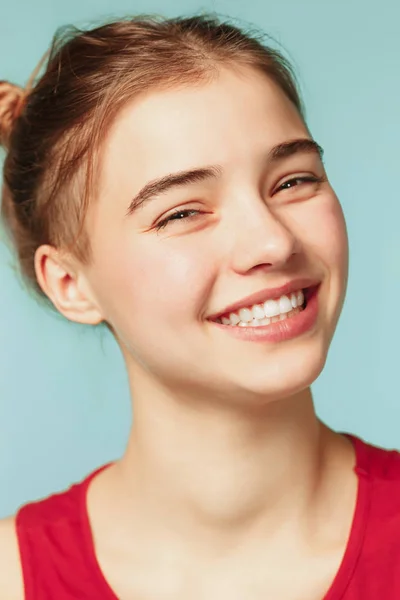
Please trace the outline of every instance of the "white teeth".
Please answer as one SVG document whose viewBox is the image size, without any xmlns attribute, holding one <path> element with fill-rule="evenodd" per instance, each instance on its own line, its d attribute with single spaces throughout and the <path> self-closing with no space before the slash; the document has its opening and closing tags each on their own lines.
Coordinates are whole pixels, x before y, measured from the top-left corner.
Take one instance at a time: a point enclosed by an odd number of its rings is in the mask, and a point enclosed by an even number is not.
<svg viewBox="0 0 400 600">
<path fill-rule="evenodd" d="M 280 314 L 280 306 L 279 301 L 277 301 L 270 299 L 271 300 L 267 300 L 264 304 L 264 308 L 265 316 L 269 318 L 276 316 Z"/>
<path fill-rule="evenodd" d="M 261 325 L 269 325 L 271 321 L 271 319 L 269 318 L 264 318 L 259 321 Z"/>
<path fill-rule="evenodd" d="M 280 298 L 279 302 L 279 306 L 281 315 L 285 313 L 287 313 L 291 311 L 293 307 L 291 301 L 288 297 L 288 296 L 285 295 Z"/>
<path fill-rule="evenodd" d="M 262 305 L 255 305 L 254 307 L 253 305 L 252 311 L 253 317 L 256 319 L 261 319 L 265 318 L 265 314 L 264 309 Z"/>
<path fill-rule="evenodd" d="M 253 315 L 251 310 L 247 308 L 243 308 L 239 310 L 239 317 L 242 322 L 249 323 L 253 320 Z"/>
<path fill-rule="evenodd" d="M 229 314 L 229 317 L 225 316 L 216 321 L 225 325 L 255 327 L 266 325 L 285 319 L 289 313 L 293 316 L 302 310 L 305 299 L 303 291 L 300 290 L 289 295 L 284 295 L 277 300 L 269 299 L 263 304 L 258 304 L 251 307 L 239 309 L 238 313 L 233 312 Z"/>
<path fill-rule="evenodd" d="M 229 316 L 230 324 L 233 325 L 237 325 L 240 321 L 240 320 L 237 314 L 235 313 L 231 313 Z"/>
</svg>

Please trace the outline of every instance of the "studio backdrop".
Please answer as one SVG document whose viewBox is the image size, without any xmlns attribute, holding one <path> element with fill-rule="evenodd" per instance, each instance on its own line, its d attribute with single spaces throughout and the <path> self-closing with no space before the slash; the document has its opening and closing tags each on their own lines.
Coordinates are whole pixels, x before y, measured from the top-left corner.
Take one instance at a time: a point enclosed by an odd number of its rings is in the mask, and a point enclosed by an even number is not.
<svg viewBox="0 0 400 600">
<path fill-rule="evenodd" d="M 343 206 L 349 230 L 351 259 L 350 278 L 346 303 L 325 371 L 313 388 L 319 417 L 337 430 L 350 431 L 379 446 L 400 448 L 400 330 L 398 305 L 400 301 L 400 38 L 399 34 L 400 4 L 395 0 L 241 0 L 69 0 L 17 0 L 10 2 L 0 1 L 0 78 L 24 85 L 48 46 L 57 27 L 69 24 L 81 26 L 128 14 L 155 13 L 170 16 L 207 12 L 233 17 L 241 26 L 263 29 L 294 64 L 306 106 L 306 113 L 311 133 L 324 149 L 327 172 Z M 127 381 L 119 349 L 107 330 L 74 325 L 39 303 L 24 289 L 2 231 L 0 245 L 0 517 L 14 512 L 19 505 L 68 486 L 101 464 L 119 456 L 124 449 L 131 418 Z"/>
</svg>

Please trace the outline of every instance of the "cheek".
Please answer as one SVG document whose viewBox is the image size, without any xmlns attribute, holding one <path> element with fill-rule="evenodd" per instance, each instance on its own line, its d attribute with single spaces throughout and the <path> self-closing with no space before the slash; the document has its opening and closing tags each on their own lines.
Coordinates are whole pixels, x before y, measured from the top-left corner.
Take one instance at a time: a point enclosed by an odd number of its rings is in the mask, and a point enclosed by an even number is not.
<svg viewBox="0 0 400 600">
<path fill-rule="evenodd" d="M 316 225 L 316 229 L 318 233 L 318 245 L 321 250 L 321 256 L 326 264 L 330 267 L 331 270 L 338 269 L 340 273 L 343 277 L 347 278 L 348 262 L 348 242 L 347 231 L 344 216 L 339 202 L 336 198 L 321 207 L 320 222 L 320 230 Z"/>
<path fill-rule="evenodd" d="M 193 315 L 201 310 L 212 275 L 210 269 L 211 260 L 201 244 L 190 245 L 186 240 L 155 238 L 149 235 L 147 239 L 121 244 L 97 261 L 97 270 L 101 275 L 101 280 L 97 282 L 103 304 L 111 321 L 116 319 L 122 327 L 129 323 L 135 326 L 154 324 L 161 321 L 171 324 L 181 322 L 186 318 L 193 319 Z"/>
<path fill-rule="evenodd" d="M 343 213 L 339 201 L 333 193 L 323 197 L 316 198 L 298 209 L 294 226 L 296 227 L 305 252 L 310 251 L 315 255 L 332 271 L 339 271 L 343 277 L 347 277 L 348 251 L 348 243 L 346 226 Z"/>
</svg>

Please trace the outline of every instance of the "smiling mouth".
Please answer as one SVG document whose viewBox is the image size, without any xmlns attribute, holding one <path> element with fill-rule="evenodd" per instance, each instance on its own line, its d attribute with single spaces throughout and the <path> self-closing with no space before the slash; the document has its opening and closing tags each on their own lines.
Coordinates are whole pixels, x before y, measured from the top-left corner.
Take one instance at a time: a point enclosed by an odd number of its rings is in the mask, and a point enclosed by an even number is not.
<svg viewBox="0 0 400 600">
<path fill-rule="evenodd" d="M 305 309 L 307 304 L 307 298 L 312 288 L 306 288 L 287 294 L 275 299 L 270 299 L 265 302 L 242 308 L 238 311 L 224 314 L 213 320 L 216 323 L 231 327 L 237 327 L 252 328 L 265 326 L 294 317 Z"/>
</svg>

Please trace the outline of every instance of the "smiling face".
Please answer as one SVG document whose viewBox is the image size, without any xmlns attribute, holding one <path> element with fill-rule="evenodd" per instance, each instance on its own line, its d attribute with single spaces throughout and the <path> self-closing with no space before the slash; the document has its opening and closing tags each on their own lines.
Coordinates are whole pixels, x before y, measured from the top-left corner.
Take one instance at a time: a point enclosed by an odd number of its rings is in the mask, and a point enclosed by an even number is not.
<svg viewBox="0 0 400 600">
<path fill-rule="evenodd" d="M 222 70 L 214 80 L 191 86 L 152 92 L 136 100 L 121 113 L 108 136 L 103 154 L 99 197 L 88 215 L 87 226 L 93 251 L 93 261 L 83 272 L 104 317 L 112 325 L 122 345 L 130 369 L 137 381 L 144 372 L 177 392 L 205 393 L 210 397 L 271 399 L 293 394 L 308 386 L 322 370 L 343 301 L 347 277 L 347 237 L 340 205 L 326 177 L 319 153 L 296 109 L 275 84 L 259 73 Z M 239 309 L 255 310 L 253 305 L 264 306 L 264 301 L 312 284 L 321 284 L 309 300 L 313 313 L 304 325 L 306 311 L 292 317 L 295 328 L 288 319 L 280 324 L 253 322 L 244 327 L 228 325 L 229 314 L 249 315 Z"/>
</svg>

